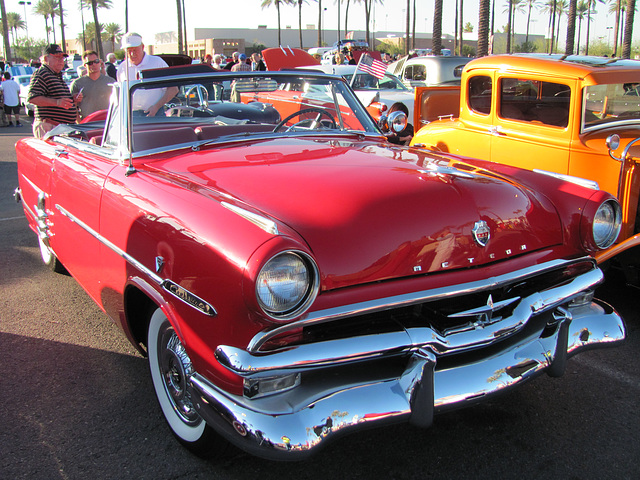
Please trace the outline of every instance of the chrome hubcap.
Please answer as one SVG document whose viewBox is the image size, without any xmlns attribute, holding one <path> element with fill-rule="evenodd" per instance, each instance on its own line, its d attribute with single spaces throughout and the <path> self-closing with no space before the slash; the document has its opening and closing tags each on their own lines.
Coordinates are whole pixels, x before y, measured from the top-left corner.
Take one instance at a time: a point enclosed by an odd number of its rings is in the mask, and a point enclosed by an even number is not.
<svg viewBox="0 0 640 480">
<path fill-rule="evenodd" d="M 201 420 L 193 405 L 188 386 L 189 379 L 193 372 L 191 361 L 174 330 L 169 327 L 162 333 L 158 351 L 160 371 L 165 390 L 172 405 L 175 411 L 185 424 L 194 425 L 198 424 Z"/>
</svg>

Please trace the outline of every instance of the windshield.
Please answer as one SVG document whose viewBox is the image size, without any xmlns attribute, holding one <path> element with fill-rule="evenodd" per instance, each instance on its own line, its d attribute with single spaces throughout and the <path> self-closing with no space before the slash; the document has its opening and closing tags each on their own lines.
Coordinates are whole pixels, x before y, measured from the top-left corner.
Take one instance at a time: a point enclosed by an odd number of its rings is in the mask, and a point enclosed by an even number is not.
<svg viewBox="0 0 640 480">
<path fill-rule="evenodd" d="M 378 78 L 373 75 L 366 73 L 358 73 L 352 86 L 355 90 L 387 90 L 410 91 L 410 89 L 403 84 L 397 77 L 387 74 L 382 78 Z M 345 78 L 350 84 L 353 74 L 345 75 Z"/>
<path fill-rule="evenodd" d="M 307 134 L 324 135 L 363 133 L 379 134 L 377 127 L 343 80 L 332 77 L 303 74 L 287 75 L 270 72 L 263 73 L 248 72 L 244 74 L 229 74 L 215 73 L 198 76 L 185 75 L 147 83 L 136 83 L 131 90 L 131 102 L 133 129 L 133 151 L 140 151 L 187 143 L 211 143 L 258 137 L 298 136 Z M 148 132 L 157 131 L 162 133 L 153 135 Z"/>
<path fill-rule="evenodd" d="M 638 123 L 640 119 L 640 82 L 634 83 L 605 84 L 585 87 L 583 95 L 582 126 L 583 131 L 603 125 L 626 123 Z"/>
</svg>

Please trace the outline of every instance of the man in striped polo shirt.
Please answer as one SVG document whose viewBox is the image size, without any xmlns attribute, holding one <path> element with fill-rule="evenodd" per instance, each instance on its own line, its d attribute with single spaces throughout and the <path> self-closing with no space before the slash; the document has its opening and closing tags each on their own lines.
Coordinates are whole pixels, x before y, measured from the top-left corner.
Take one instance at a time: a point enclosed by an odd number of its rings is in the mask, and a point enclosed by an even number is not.
<svg viewBox="0 0 640 480">
<path fill-rule="evenodd" d="M 35 137 L 41 138 L 58 124 L 65 123 L 76 123 L 78 112 L 76 104 L 82 100 L 82 93 L 72 96 L 67 85 L 64 81 L 61 73 L 65 65 L 65 59 L 68 55 L 62 51 L 59 45 L 51 44 L 45 48 L 43 55 L 44 63 L 32 76 L 28 101 L 36 106 L 35 111 L 35 119 L 33 125 L 33 133 Z"/>
</svg>

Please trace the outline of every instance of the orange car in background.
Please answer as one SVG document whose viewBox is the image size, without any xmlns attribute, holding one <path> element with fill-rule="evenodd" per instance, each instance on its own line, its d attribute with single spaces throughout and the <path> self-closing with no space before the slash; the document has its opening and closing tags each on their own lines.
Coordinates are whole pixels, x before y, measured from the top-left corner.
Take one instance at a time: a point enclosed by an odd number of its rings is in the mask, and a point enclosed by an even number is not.
<svg viewBox="0 0 640 480">
<path fill-rule="evenodd" d="M 424 125 L 415 136 L 411 144 L 437 151 L 454 153 L 530 169 L 577 177 L 597 182 L 597 186 L 617 196 L 622 206 L 622 229 L 617 245 L 599 255 L 598 261 L 605 261 L 640 244 L 640 210 L 639 206 L 640 176 L 638 165 L 640 157 L 640 62 L 632 60 L 569 56 L 496 55 L 473 60 L 464 68 L 460 93 L 459 114 L 436 120 Z M 416 118 L 426 118 L 426 111 L 434 106 L 428 99 L 433 92 L 428 87 L 416 89 Z M 638 253 L 628 253 L 623 263 L 632 281 L 638 284 Z M 429 115 L 432 120 L 439 113 L 431 111 Z M 442 114 L 452 114 L 450 105 Z"/>
</svg>

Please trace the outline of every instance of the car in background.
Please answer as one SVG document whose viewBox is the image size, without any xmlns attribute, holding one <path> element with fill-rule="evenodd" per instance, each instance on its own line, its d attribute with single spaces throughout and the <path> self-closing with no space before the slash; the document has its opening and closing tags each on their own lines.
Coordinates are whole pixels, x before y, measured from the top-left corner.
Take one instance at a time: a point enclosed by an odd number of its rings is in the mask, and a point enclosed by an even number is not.
<svg viewBox="0 0 640 480">
<path fill-rule="evenodd" d="M 298 67 L 303 69 L 315 70 L 342 76 L 353 89 L 359 99 L 376 120 L 389 111 L 398 103 L 404 104 L 408 111 L 408 118 L 413 120 L 414 102 L 414 93 L 412 89 L 408 88 L 394 75 L 387 73 L 381 78 L 357 69 L 355 65 L 315 65 L 307 67 Z"/>
<path fill-rule="evenodd" d="M 69 85 L 76 79 L 79 77 L 78 72 L 74 69 L 69 68 L 69 69 L 63 71 L 62 73 L 62 77 L 66 84 Z"/>
<path fill-rule="evenodd" d="M 16 193 L 39 244 L 43 262 L 53 269 L 70 273 L 149 361 L 152 384 L 163 415 L 178 441 L 199 455 L 223 454 L 226 441 L 265 459 L 302 459 L 346 433 L 399 421 L 429 428 L 436 413 L 490 399 L 544 373 L 562 376 L 569 357 L 588 349 L 615 344 L 626 337 L 623 321 L 613 308 L 593 297 L 604 276 L 591 256 L 612 243 L 619 230 L 619 203 L 605 191 L 550 176 L 421 149 L 390 145 L 343 77 L 310 71 L 216 72 L 204 64 L 143 71 L 139 80 L 115 84 L 106 120 L 54 127 L 44 138 L 21 138 L 16 145 L 19 187 Z M 166 102 L 155 116 L 145 116 L 144 102 L 161 98 Z M 84 366 L 98 376 L 108 365 L 93 364 Z M 224 100 L 224 85 L 231 85 L 231 101 Z M 138 392 L 122 404 L 141 401 Z M 574 405 L 566 395 L 569 415 Z"/>
<path fill-rule="evenodd" d="M 386 73 L 382 79 L 358 69 L 355 65 L 342 65 L 320 64 L 317 60 L 301 49 L 293 48 L 280 49 L 273 48 L 263 50 L 262 54 L 269 70 L 279 70 L 287 68 L 295 68 L 313 71 L 317 71 L 340 76 L 346 80 L 350 85 L 360 100 L 374 118 L 378 120 L 395 105 L 401 103 L 407 108 L 409 121 L 413 120 L 414 102 L 414 92 L 404 85 L 393 75 Z"/>
<path fill-rule="evenodd" d="M 616 257 L 631 284 L 640 284 L 640 151 L 640 61 L 612 58 L 550 55 L 496 55 L 473 60 L 463 70 L 458 115 L 429 123 L 416 133 L 412 143 L 436 151 L 471 156 L 531 170 L 541 170 L 588 179 L 617 197 L 622 206 L 622 230 L 617 245 L 597 255 L 600 262 Z M 428 105 L 421 100 L 421 95 L 432 90 L 419 88 L 416 95 L 416 110 Z"/>
<path fill-rule="evenodd" d="M 411 58 L 405 57 L 389 65 L 387 71 L 395 75 L 407 86 L 412 88 L 421 86 L 444 85 L 459 85 L 461 80 L 462 72 L 464 66 L 473 59 L 469 57 L 449 56 L 420 56 Z"/>
<path fill-rule="evenodd" d="M 31 78 L 32 74 L 24 74 L 22 75 L 16 75 L 11 77 L 20 85 L 20 91 L 19 95 L 20 99 L 20 106 L 24 106 L 25 110 L 25 114 L 29 116 L 34 116 L 34 105 L 27 102 Z"/>
</svg>

